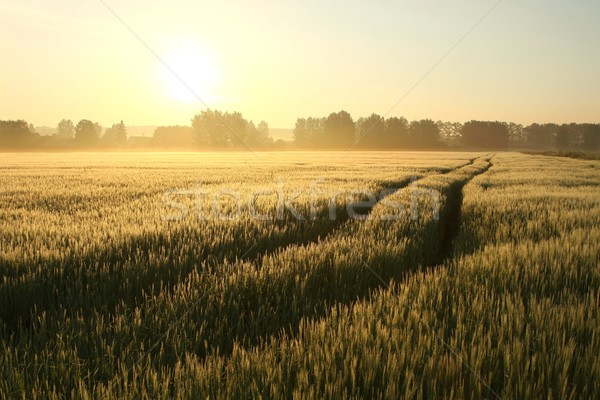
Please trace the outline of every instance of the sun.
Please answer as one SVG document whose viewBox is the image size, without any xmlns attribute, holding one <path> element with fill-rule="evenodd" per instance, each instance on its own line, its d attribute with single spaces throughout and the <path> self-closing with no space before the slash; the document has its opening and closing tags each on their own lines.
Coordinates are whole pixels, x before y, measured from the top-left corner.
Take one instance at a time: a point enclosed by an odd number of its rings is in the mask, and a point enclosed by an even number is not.
<svg viewBox="0 0 600 400">
<path fill-rule="evenodd" d="M 205 48 L 199 43 L 191 41 L 179 41 L 171 46 L 167 52 L 163 55 L 162 59 L 166 65 L 161 65 L 161 77 L 168 96 L 173 99 L 181 102 L 190 103 L 204 101 L 214 96 L 218 84 L 220 72 L 216 58 L 213 52 Z"/>
</svg>

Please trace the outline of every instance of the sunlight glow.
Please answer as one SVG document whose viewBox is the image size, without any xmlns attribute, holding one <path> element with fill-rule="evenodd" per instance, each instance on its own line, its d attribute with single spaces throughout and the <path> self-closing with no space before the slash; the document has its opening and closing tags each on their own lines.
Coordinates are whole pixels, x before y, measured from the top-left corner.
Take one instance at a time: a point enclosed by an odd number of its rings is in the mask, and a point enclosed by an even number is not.
<svg viewBox="0 0 600 400">
<path fill-rule="evenodd" d="M 220 75 L 219 67 L 215 56 L 211 51 L 203 47 L 198 43 L 190 41 L 179 41 L 175 45 L 171 46 L 164 56 L 163 60 L 173 72 L 170 71 L 165 67 L 161 65 L 160 73 L 164 87 L 169 97 L 175 100 L 186 103 L 193 103 L 201 100 L 204 101 L 214 96 L 218 83 Z M 177 76 L 172 75 L 174 71 Z M 196 94 L 200 99 L 195 96 Z"/>
</svg>

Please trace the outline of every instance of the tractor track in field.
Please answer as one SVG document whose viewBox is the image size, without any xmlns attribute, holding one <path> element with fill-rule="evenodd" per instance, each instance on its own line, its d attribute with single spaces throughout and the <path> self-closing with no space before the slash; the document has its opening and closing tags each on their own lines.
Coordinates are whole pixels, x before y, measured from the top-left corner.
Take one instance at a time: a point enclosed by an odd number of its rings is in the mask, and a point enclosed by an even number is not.
<svg viewBox="0 0 600 400">
<path fill-rule="evenodd" d="M 21 310 L 25 311 L 11 320 L 0 314 L 0 322 L 4 326 L 4 330 L 16 339 L 23 333 L 31 332 L 32 326 L 33 309 L 38 313 L 52 310 L 48 305 L 58 305 L 56 314 L 83 315 L 99 311 L 108 315 L 113 315 L 118 305 L 122 305 L 124 300 L 133 311 L 139 307 L 146 309 L 146 303 L 153 302 L 152 291 L 146 292 L 152 285 L 152 279 L 145 279 L 148 285 L 143 285 L 138 294 L 131 300 L 122 295 L 111 294 L 110 302 L 100 310 L 95 306 L 88 307 L 84 304 L 69 304 L 69 296 L 78 295 L 86 297 L 87 293 L 74 293 L 68 290 L 64 293 L 57 292 L 54 287 L 56 282 L 42 281 L 22 288 L 13 294 L 15 298 L 28 299 L 27 292 L 47 291 L 43 302 L 35 302 Z M 318 318 L 324 316 L 328 305 L 337 304 L 347 304 L 366 296 L 382 285 L 374 283 L 366 286 L 360 295 L 345 299 L 315 299 L 319 305 L 310 311 L 299 314 L 295 320 L 279 325 L 271 325 L 267 331 L 253 337 L 237 336 L 231 337 L 231 344 L 235 340 L 240 340 L 245 344 L 255 344 L 264 339 L 282 332 L 292 335 L 297 334 L 298 322 L 303 318 Z M 452 204 L 443 223 L 444 230 L 442 250 L 438 252 L 437 262 L 446 258 L 451 254 L 452 243 L 458 231 L 458 226 L 452 229 L 450 221 L 460 221 L 460 206 L 462 202 L 462 187 L 478 174 L 474 174 L 469 180 L 458 183 L 447 197 Z M 347 215 L 329 226 L 326 233 L 322 232 L 307 240 L 289 242 L 270 251 L 258 251 L 253 254 L 250 253 L 240 259 L 251 262 L 257 262 L 264 257 L 274 256 L 294 246 L 317 245 L 326 238 L 336 234 L 351 218 Z M 478 158 L 474 158 L 452 169 L 445 170 L 416 179 L 407 179 L 385 187 L 395 189 L 386 193 L 388 196 L 427 176 L 442 175 L 473 165 Z M 124 277 L 117 274 L 92 275 L 83 278 L 88 288 L 92 287 L 112 286 L 105 280 L 114 281 L 122 280 Z M 162 286 L 160 290 L 170 292 L 178 285 L 187 281 L 192 269 L 177 279 Z M 380 200 L 360 211 L 361 215 L 369 215 Z M 418 268 L 418 266 L 413 266 L 399 274 L 403 276 Z M 230 350 L 229 344 L 221 349 L 225 354 Z M 68 279 L 74 286 L 78 279 Z M 60 281 L 68 277 L 56 276 Z M 479 173 L 486 172 L 489 167 Z M 49 317 L 55 313 L 49 312 Z"/>
<path fill-rule="evenodd" d="M 266 298 L 259 297 L 245 298 L 247 291 L 237 291 L 233 288 L 223 288 L 228 294 L 216 295 L 227 298 L 238 293 L 238 304 L 249 305 L 237 310 L 242 314 L 237 317 L 224 317 L 218 321 L 210 322 L 205 328 L 210 337 L 213 328 L 219 330 L 218 325 L 223 323 L 230 329 L 238 333 L 226 338 L 220 337 L 220 344 L 216 348 L 221 355 L 229 354 L 234 343 L 245 347 L 255 345 L 283 334 L 289 337 L 297 336 L 300 322 L 303 318 L 316 319 L 324 317 L 331 306 L 351 304 L 367 297 L 375 290 L 382 288 L 391 279 L 402 280 L 422 268 L 437 265 L 451 255 L 453 241 L 458 231 L 457 223 L 460 219 L 460 209 L 462 201 L 462 188 L 477 176 L 486 172 L 492 166 L 488 159 L 488 164 L 465 179 L 456 181 L 445 193 L 448 202 L 444 205 L 443 220 L 430 222 L 443 231 L 440 242 L 436 244 L 425 242 L 420 245 L 426 250 L 431 246 L 437 247 L 436 255 L 431 263 L 416 263 L 382 278 L 375 274 L 377 279 L 369 279 L 370 273 L 360 264 L 345 270 L 346 279 L 356 271 L 364 281 L 364 285 L 359 292 L 346 293 L 339 296 L 329 293 L 327 289 L 321 286 L 321 274 L 327 275 L 327 264 L 312 271 L 316 278 L 315 285 L 322 288 L 316 298 L 293 300 L 291 304 L 273 303 L 274 299 L 287 298 L 293 294 L 282 292 L 280 298 L 276 292 Z M 261 315 L 259 311 L 263 307 L 271 310 L 272 314 L 262 314 L 259 323 L 260 329 L 253 325 L 252 316 Z M 343 287 L 348 282 L 328 282 L 326 277 L 322 279 L 334 288 L 339 284 Z M 190 313 L 197 307 L 197 303 L 190 304 L 184 314 Z M 468 163 L 452 170 L 455 170 L 473 165 L 477 158 Z M 196 354 L 203 357 L 211 350 L 207 348 Z M 222 315 L 228 315 L 227 310 L 229 306 L 222 310 Z M 305 305 L 292 304 L 294 300 L 299 301 Z M 294 271 L 286 279 L 293 279 Z M 273 280 L 278 276 L 276 271 Z M 176 320 L 175 325 L 182 320 Z M 438 175 L 445 175 L 444 171 Z M 152 349 L 158 344 L 154 343 Z"/>
<path fill-rule="evenodd" d="M 432 267 L 442 264 L 454 255 L 454 244 L 459 232 L 462 220 L 463 188 L 476 177 L 485 173 L 493 166 L 491 160 L 494 156 L 490 156 L 487 160 L 488 165 L 465 181 L 457 181 L 457 184 L 452 186 L 447 196 L 447 215 L 444 224 L 444 232 L 442 236 L 442 243 L 436 258 L 433 263 L 429 263 L 426 267 Z"/>
<path fill-rule="evenodd" d="M 151 291 L 145 292 L 145 288 L 153 288 L 152 273 L 139 269 L 134 272 L 151 274 L 142 283 L 140 291 L 133 297 L 126 297 L 125 293 L 99 293 L 102 286 L 111 287 L 108 281 L 124 280 L 123 276 L 117 274 L 83 274 L 84 292 L 77 291 L 78 276 L 65 282 L 68 277 L 59 275 L 55 277 L 67 289 L 64 293 L 53 288 L 57 282 L 41 280 L 33 285 L 27 284 L 11 294 L 14 299 L 28 299 L 27 293 L 47 292 L 43 301 L 36 301 L 21 309 L 25 318 L 18 317 L 9 322 L 0 314 L 0 326 L 6 338 L 17 341 L 23 336 L 36 335 L 36 323 L 28 319 L 44 313 L 47 318 L 59 318 L 63 314 L 69 316 L 103 314 L 110 318 L 117 309 L 117 305 L 128 305 L 122 311 L 131 310 L 132 314 L 138 309 L 143 320 L 148 316 L 148 325 L 139 332 L 140 336 L 133 336 L 131 345 L 149 349 L 133 356 L 140 361 L 146 357 L 152 358 L 156 348 L 172 349 L 172 345 L 163 342 L 173 327 L 183 322 L 185 316 L 206 307 L 210 308 L 220 316 L 203 327 L 210 344 L 206 349 L 196 347 L 194 351 L 201 358 L 215 350 L 225 356 L 230 354 L 235 343 L 244 347 L 258 344 L 283 334 L 292 337 L 298 335 L 301 319 L 315 319 L 324 317 L 331 306 L 350 304 L 368 297 L 373 291 L 384 286 L 361 265 L 350 265 L 339 278 L 330 275 L 328 261 L 310 271 L 316 276 L 309 277 L 305 282 L 318 288 L 315 298 L 305 298 L 293 299 L 295 274 L 303 273 L 292 265 L 290 270 L 282 275 L 275 273 L 265 279 L 285 279 L 274 287 L 275 293 L 266 297 L 253 295 L 249 292 L 236 292 L 237 286 L 218 286 L 215 296 L 226 298 L 233 296 L 235 302 L 224 306 L 205 304 L 203 300 L 206 293 L 187 306 L 183 315 L 171 320 L 170 313 L 165 321 L 167 328 L 159 328 L 152 324 L 152 314 L 158 310 Z M 431 229 L 443 229 L 441 243 L 422 243 L 423 250 L 406 250 L 416 254 L 433 246 L 437 247 L 435 262 L 442 261 L 451 255 L 453 242 L 458 230 L 462 200 L 462 188 L 476 176 L 489 170 L 490 162 L 485 168 L 454 184 L 444 192 L 448 201 L 444 205 L 443 219 L 431 222 Z M 350 218 L 345 218 L 331 225 L 326 234 L 321 233 L 310 240 L 282 245 L 269 252 L 257 252 L 248 256 L 247 261 L 257 262 L 264 257 L 278 257 L 278 253 L 294 246 L 319 246 L 322 241 L 344 228 Z M 424 265 L 410 265 L 383 276 L 386 283 L 392 279 L 401 280 Z M 176 286 L 188 282 L 192 269 L 160 288 L 170 299 Z M 103 294 L 110 305 L 100 309 L 89 299 L 91 306 L 85 305 L 86 298 Z M 447 174 L 462 168 L 467 168 L 483 157 L 479 157 L 454 168 L 428 174 L 423 177 Z M 80 359 L 93 371 L 99 354 L 91 355 Z M 422 178 L 402 181 L 387 196 L 409 186 Z M 353 280 L 366 280 L 357 287 L 349 286 L 349 292 L 331 290 L 338 286 L 344 288 Z M 369 215 L 377 203 L 363 209 L 363 215 Z M 166 354 L 167 363 L 176 362 L 178 357 Z M 68 303 L 72 296 L 81 297 L 79 304 Z M 230 332 L 223 337 L 223 326 Z M 200 315 L 214 315 L 202 310 Z M 240 314 L 230 314 L 236 308 Z M 265 314 L 263 310 L 271 310 L 272 314 Z M 292 293 L 286 291 L 285 287 L 291 287 Z M 213 342 L 212 337 L 221 338 Z"/>
<path fill-rule="evenodd" d="M 418 178 L 410 178 L 394 182 L 389 182 L 381 186 L 381 191 L 385 193 L 377 198 L 373 204 L 367 206 L 363 205 L 359 205 L 363 200 L 348 205 L 343 213 L 337 216 L 330 226 L 309 238 L 304 240 L 291 241 L 276 248 L 271 250 L 252 252 L 248 252 L 245 257 L 240 258 L 244 261 L 256 261 L 262 258 L 285 250 L 286 248 L 294 246 L 306 246 L 311 244 L 315 244 L 331 236 L 336 232 L 347 222 L 353 218 L 348 211 L 348 207 L 352 207 L 356 214 L 365 217 L 369 215 L 374 207 L 386 198 L 405 188 L 411 184 L 419 181 L 429 175 L 424 175 Z M 454 167 L 439 171 L 437 174 L 444 175 L 473 164 L 479 157 L 469 159 L 467 162 Z"/>
<path fill-rule="evenodd" d="M 178 284 L 185 281 L 192 271 L 197 268 L 198 260 L 190 260 L 181 270 L 173 272 L 161 281 L 161 285 L 156 289 L 154 277 L 160 275 L 157 267 L 136 268 L 129 270 L 121 268 L 110 268 L 106 271 L 98 271 L 85 266 L 92 265 L 117 265 L 119 260 L 126 259 L 129 252 L 139 248 L 156 248 L 162 246 L 169 247 L 169 241 L 163 234 L 151 235 L 142 234 L 125 240 L 117 245 L 113 244 L 106 248 L 96 249 L 80 256 L 70 255 L 65 259 L 45 261 L 45 273 L 9 288 L 1 287 L 5 282 L 0 283 L 0 290 L 9 290 L 4 294 L 6 298 L 28 299 L 12 305 L 7 302 L 6 307 L 0 307 L 0 326 L 4 326 L 9 332 L 15 333 L 31 325 L 32 311 L 38 313 L 52 310 L 53 305 L 57 313 L 70 315 L 99 311 L 109 315 L 124 301 L 133 309 L 144 304 L 150 298 L 159 291 L 170 291 Z M 203 257 L 203 262 L 241 261 L 258 263 L 265 257 L 269 257 L 292 247 L 298 247 L 316 244 L 335 234 L 353 218 L 345 206 L 325 228 L 306 232 L 304 238 L 287 240 L 284 236 L 273 245 L 265 238 L 244 252 L 226 256 L 220 253 L 228 246 L 223 244 L 223 250 L 216 249 L 216 255 L 208 254 Z M 378 198 L 372 205 L 364 206 L 360 201 L 351 205 L 356 215 L 367 216 L 380 201 L 428 175 L 417 178 L 409 178 L 398 181 L 382 183 L 380 189 L 386 193 Z M 129 294 L 105 293 L 101 287 L 118 287 L 118 282 L 140 280 L 139 287 L 134 295 Z M 3 280 L 18 279 L 23 272 L 29 270 L 30 266 L 25 264 L 16 268 L 12 265 L 12 274 L 8 273 L 9 269 L 0 267 Z M 475 157 L 462 164 L 433 174 L 446 174 L 474 163 Z M 106 300 L 100 306 L 92 305 L 93 301 L 85 300 L 85 297 L 101 297 Z M 84 281 L 85 293 L 79 292 L 75 286 Z M 144 264 L 142 258 L 137 264 Z"/>
<path fill-rule="evenodd" d="M 336 214 L 335 218 L 329 220 L 330 224 L 326 228 L 314 233 L 303 239 L 297 240 L 290 240 L 274 248 L 254 252 L 250 251 L 239 260 L 252 262 L 261 260 L 264 257 L 275 254 L 291 247 L 305 246 L 318 243 L 333 235 L 346 223 L 351 220 L 355 219 L 349 209 L 351 208 L 355 215 L 364 217 L 370 214 L 373 208 L 382 200 L 395 192 L 404 188 L 418 179 L 407 178 L 399 181 L 391 182 L 381 185 L 380 191 L 385 193 L 376 199 L 375 203 L 368 205 L 361 204 L 367 201 L 366 198 L 346 205 L 340 213 Z M 267 224 L 272 222 L 266 222 Z"/>
<path fill-rule="evenodd" d="M 445 217 L 437 222 L 439 229 L 443 231 L 440 241 L 437 245 L 438 250 L 434 258 L 429 262 L 412 265 L 401 271 L 397 275 L 388 277 L 387 282 L 392 278 L 399 280 L 404 280 L 411 274 L 418 271 L 423 268 L 427 269 L 439 266 L 452 257 L 454 249 L 454 243 L 460 229 L 463 194 L 463 188 L 473 180 L 474 178 L 487 172 L 494 165 L 490 162 L 494 155 L 488 153 L 488 155 L 471 159 L 466 163 L 455 168 L 440 172 L 436 175 L 444 175 L 457 170 L 474 165 L 477 160 L 483 160 L 488 163 L 480 170 L 475 172 L 466 179 L 455 181 L 448 189 L 445 193 L 446 198 L 446 202 L 443 207 L 445 210 L 441 213 Z M 384 287 L 381 282 L 378 282 L 371 287 L 366 289 L 362 294 L 348 301 L 335 301 L 331 304 L 327 302 L 328 306 L 335 304 L 348 304 L 366 298 L 374 290 Z M 307 314 L 302 316 L 302 318 L 319 318 L 325 316 L 325 307 L 320 310 L 314 310 Z M 286 335 L 296 336 L 298 325 L 294 324 L 279 328 L 284 330 Z M 415 180 L 411 183 L 417 182 L 425 177 L 435 175 L 431 174 Z M 272 335 L 276 335 L 279 333 L 273 332 Z M 370 214 L 372 207 L 368 211 Z M 259 341 L 265 338 L 263 336 Z"/>
</svg>

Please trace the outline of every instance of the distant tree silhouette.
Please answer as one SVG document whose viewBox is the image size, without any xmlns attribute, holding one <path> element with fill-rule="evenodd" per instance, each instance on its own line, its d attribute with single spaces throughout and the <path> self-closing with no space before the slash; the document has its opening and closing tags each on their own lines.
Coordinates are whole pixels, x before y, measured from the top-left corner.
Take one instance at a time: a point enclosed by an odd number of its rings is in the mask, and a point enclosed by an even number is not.
<svg viewBox="0 0 600 400">
<path fill-rule="evenodd" d="M 585 124 L 570 123 L 568 124 L 570 144 L 570 148 L 574 150 L 579 150 L 584 151 L 584 138 Z"/>
<path fill-rule="evenodd" d="M 235 148 L 242 148 L 249 144 L 247 143 L 249 131 L 251 128 L 248 121 L 244 118 L 240 112 L 234 112 L 230 113 L 228 112 L 223 115 L 228 129 L 227 130 L 229 140 L 228 143 L 229 146 Z"/>
<path fill-rule="evenodd" d="M 261 121 L 258 125 L 257 127 L 258 135 L 261 141 L 271 141 L 270 134 L 270 130 L 267 122 L 263 121 Z"/>
<path fill-rule="evenodd" d="M 328 148 L 348 148 L 354 144 L 355 140 L 355 125 L 353 120 L 349 113 L 343 110 L 336 113 L 331 113 L 326 119 L 323 126 L 323 133 L 319 141 L 320 146 Z"/>
<path fill-rule="evenodd" d="M 35 146 L 38 138 L 39 140 L 39 135 L 35 134 L 31 128 L 32 128 L 25 120 L 9 120 L 7 121 L 0 121 L 0 147 L 5 148 L 29 148 Z"/>
<path fill-rule="evenodd" d="M 162 126 L 155 129 L 153 136 L 154 143 L 158 146 L 169 148 L 176 148 L 189 147 L 193 144 L 194 131 L 192 127 L 186 126 Z"/>
<path fill-rule="evenodd" d="M 297 118 L 293 132 L 293 137 L 294 143 L 296 147 L 303 148 L 308 148 L 312 143 L 312 136 L 307 126 L 307 118 Z"/>
<path fill-rule="evenodd" d="M 423 148 L 436 147 L 440 145 L 440 131 L 438 125 L 433 121 L 429 119 L 423 119 L 425 120 L 412 121 L 409 128 L 409 133 L 411 145 L 418 148 Z"/>
<path fill-rule="evenodd" d="M 526 142 L 526 138 L 524 129 L 523 125 L 510 122 L 507 126 L 508 134 L 508 144 L 511 146 L 518 147 L 523 146 Z"/>
<path fill-rule="evenodd" d="M 402 148 L 407 146 L 409 141 L 409 124 L 407 120 L 403 117 L 391 117 L 386 119 L 384 123 L 384 135 L 386 139 L 386 143 L 392 148 Z"/>
<path fill-rule="evenodd" d="M 127 143 L 127 133 L 125 125 L 122 120 L 118 124 L 113 124 L 111 128 L 107 128 L 102 138 L 104 143 L 109 146 L 113 146 L 122 147 Z"/>
<path fill-rule="evenodd" d="M 99 123 L 95 122 L 94 123 L 94 129 L 96 133 L 97 138 L 100 138 L 102 136 L 103 128 Z"/>
<path fill-rule="evenodd" d="M 223 113 L 217 110 L 205 110 L 195 116 L 192 120 L 192 127 L 194 131 L 194 141 L 199 147 L 220 148 L 240 148 L 256 146 L 259 147 L 266 144 L 271 140 L 268 137 L 268 125 L 263 124 L 262 129 L 262 134 L 266 133 L 268 138 L 264 138 L 253 123 L 244 119 L 241 113 L 237 112 L 227 112 Z"/>
<path fill-rule="evenodd" d="M 436 126 L 437 124 L 440 134 L 440 139 L 445 140 L 453 137 L 454 136 L 453 123 L 448 121 L 443 121 L 440 120 L 436 121 Z"/>
<path fill-rule="evenodd" d="M 506 149 L 508 146 L 509 136 L 508 125 L 504 122 L 497 121 L 487 122 L 487 129 L 486 134 L 488 143 L 490 148 L 497 149 Z"/>
<path fill-rule="evenodd" d="M 201 147 L 223 147 L 227 144 L 229 133 L 226 128 L 222 123 L 223 115 L 219 110 L 205 110 L 195 116 L 192 120 L 192 126 L 194 133 L 194 140 L 195 144 Z"/>
<path fill-rule="evenodd" d="M 318 138 L 322 137 L 325 122 L 325 118 L 316 118 L 311 117 L 307 118 L 298 118 L 293 132 L 295 145 L 300 148 L 307 148 L 316 147 Z"/>
<path fill-rule="evenodd" d="M 597 151 L 600 147 L 600 125 L 596 124 L 585 124 L 583 131 L 583 151 Z"/>
<path fill-rule="evenodd" d="M 246 129 L 246 142 L 250 148 L 263 148 L 267 146 L 272 144 L 272 139 L 269 134 L 269 126 L 265 121 L 261 121 L 256 127 L 252 121 L 248 121 Z"/>
<path fill-rule="evenodd" d="M 245 126 L 240 119 L 233 115 L 216 110 L 204 110 L 193 118 L 192 123 L 192 127 L 194 130 L 194 137 L 196 144 L 206 147 L 215 148 L 230 148 L 234 147 L 234 142 L 245 139 Z"/>
<path fill-rule="evenodd" d="M 484 148 L 503 149 L 508 147 L 508 125 L 505 123 L 497 121 L 478 121 L 472 120 L 464 124 L 461 131 L 461 135 L 463 142 L 466 147 L 477 148 Z"/>
<path fill-rule="evenodd" d="M 181 148 L 192 146 L 209 149 L 261 148 L 282 149 L 291 147 L 311 149 L 350 149 L 355 143 L 362 149 L 425 149 L 449 146 L 476 149 L 498 149 L 534 147 L 540 149 L 595 151 L 600 150 L 600 124 L 572 124 L 534 123 L 526 127 L 520 124 L 495 121 L 471 121 L 463 123 L 425 119 L 409 122 L 403 117 L 391 117 L 387 119 L 375 113 L 354 121 L 349 113 L 342 110 L 321 118 L 298 118 L 293 131 L 294 145 L 282 141 L 274 142 L 270 135 L 268 124 L 263 120 L 257 125 L 238 112 L 223 112 L 216 110 L 206 110 L 194 116 L 191 126 L 165 126 L 156 128 L 153 138 L 144 143 L 145 148 L 155 146 Z M 22 120 L 12 121 L 0 121 L 0 148 L 9 149 L 28 148 L 47 148 L 62 149 L 74 147 L 91 148 L 100 145 L 106 147 L 120 147 L 127 144 L 127 130 L 123 121 L 114 124 L 101 135 L 103 128 L 97 123 L 82 118 L 75 127 L 70 119 L 62 119 L 57 126 L 57 134 L 49 136 L 41 136 L 35 132 L 34 126 Z"/>
<path fill-rule="evenodd" d="M 439 136 L 439 131 L 435 123 L 430 120 L 417 121 L 413 126 L 414 139 L 410 137 L 410 127 L 408 121 L 402 117 L 392 117 L 387 119 L 377 114 L 359 118 L 355 123 L 346 111 L 331 114 L 325 118 L 298 118 L 294 130 L 294 140 L 297 148 L 337 148 L 341 149 L 351 147 L 355 142 L 359 148 L 370 149 L 396 149 L 410 147 L 417 147 L 414 142 L 415 137 L 419 142 L 419 146 L 431 147 L 440 145 Z"/>
<path fill-rule="evenodd" d="M 564 124 L 558 128 L 556 135 L 556 146 L 558 150 L 567 150 L 570 148 L 571 138 L 570 139 L 571 133 L 568 125 Z"/>
<path fill-rule="evenodd" d="M 558 129 L 558 125 L 549 123 L 547 124 L 543 124 L 533 123 L 525 128 L 524 131 L 527 140 L 527 144 L 532 147 L 546 150 L 551 148 L 555 136 Z"/>
<path fill-rule="evenodd" d="M 94 146 L 97 144 L 99 136 L 98 129 L 99 125 L 90 121 L 91 120 L 83 119 L 78 122 L 75 128 L 75 139 L 77 143 L 81 146 L 85 146 L 87 147 Z"/>
<path fill-rule="evenodd" d="M 440 134 L 440 141 L 444 143 L 455 147 L 459 145 L 460 136 L 461 134 L 462 124 L 457 122 L 443 121 L 437 121 L 436 124 L 438 127 Z"/>
<path fill-rule="evenodd" d="M 119 145 L 125 145 L 127 141 L 127 132 L 126 127 L 122 119 L 118 124 L 114 125 L 113 124 L 113 128 L 116 128 L 117 132 L 116 133 L 116 140 Z"/>
<path fill-rule="evenodd" d="M 374 149 L 382 148 L 390 144 L 386 142 L 385 121 L 382 116 L 376 114 L 372 114 L 367 118 L 361 117 L 356 122 L 356 131 L 358 143 L 361 148 Z"/>
<path fill-rule="evenodd" d="M 58 123 L 57 128 L 57 134 L 59 138 L 64 139 L 73 139 L 75 134 L 75 127 L 72 121 L 67 119 L 63 119 Z"/>
</svg>

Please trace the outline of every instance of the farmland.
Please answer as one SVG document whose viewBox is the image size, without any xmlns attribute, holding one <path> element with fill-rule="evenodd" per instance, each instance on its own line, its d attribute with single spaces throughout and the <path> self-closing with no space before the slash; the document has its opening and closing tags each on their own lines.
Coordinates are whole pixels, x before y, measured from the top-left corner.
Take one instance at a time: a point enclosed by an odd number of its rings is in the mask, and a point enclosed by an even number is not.
<svg viewBox="0 0 600 400">
<path fill-rule="evenodd" d="M 3 154 L 0 163 L 0 398 L 497 398 L 598 398 L 600 394 L 600 162 L 514 153 L 372 152 L 301 152 L 248 154 L 233 153 L 129 153 Z"/>
</svg>

